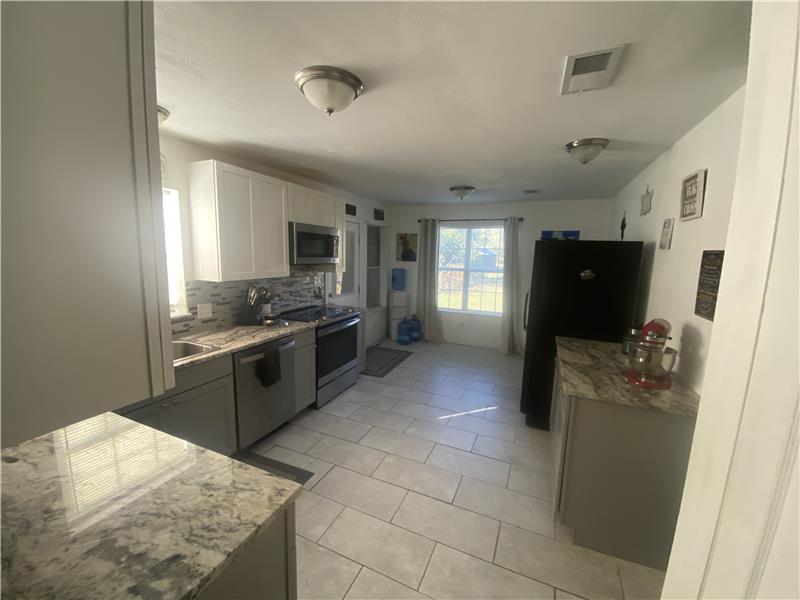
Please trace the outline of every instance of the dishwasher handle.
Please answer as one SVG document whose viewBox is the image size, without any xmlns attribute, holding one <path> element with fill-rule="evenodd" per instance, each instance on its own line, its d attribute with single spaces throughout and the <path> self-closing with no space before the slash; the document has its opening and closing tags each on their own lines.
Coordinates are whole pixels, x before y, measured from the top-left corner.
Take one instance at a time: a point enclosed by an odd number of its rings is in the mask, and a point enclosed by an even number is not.
<svg viewBox="0 0 800 600">
<path fill-rule="evenodd" d="M 266 352 L 262 352 L 260 353 L 242 358 L 239 359 L 239 364 L 242 365 L 248 364 L 265 358 Z M 282 344 L 279 348 L 280 351 L 285 351 L 295 347 L 296 342 L 293 340 L 286 344 Z"/>
</svg>

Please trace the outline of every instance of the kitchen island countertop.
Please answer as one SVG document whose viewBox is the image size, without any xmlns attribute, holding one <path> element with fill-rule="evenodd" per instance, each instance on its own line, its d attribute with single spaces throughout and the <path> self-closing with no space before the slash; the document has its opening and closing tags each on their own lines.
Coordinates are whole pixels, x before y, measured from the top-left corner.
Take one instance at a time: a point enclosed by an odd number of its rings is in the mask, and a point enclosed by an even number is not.
<svg viewBox="0 0 800 600">
<path fill-rule="evenodd" d="M 557 365 L 563 390 L 569 396 L 585 398 L 686 416 L 695 416 L 699 405 L 699 395 L 692 390 L 673 379 L 672 389 L 667 390 L 651 390 L 639 388 L 628 383 L 625 378 L 625 372 L 629 367 L 627 356 L 622 353 L 621 344 L 615 343 L 564 337 L 556 337 Z"/>
<path fill-rule="evenodd" d="M 192 598 L 223 571 L 230 562 L 292 502 L 301 489 L 300 485 L 111 413 L 105 413 L 2 450 L 2 597 L 83 599 L 132 598 Z"/>
</svg>

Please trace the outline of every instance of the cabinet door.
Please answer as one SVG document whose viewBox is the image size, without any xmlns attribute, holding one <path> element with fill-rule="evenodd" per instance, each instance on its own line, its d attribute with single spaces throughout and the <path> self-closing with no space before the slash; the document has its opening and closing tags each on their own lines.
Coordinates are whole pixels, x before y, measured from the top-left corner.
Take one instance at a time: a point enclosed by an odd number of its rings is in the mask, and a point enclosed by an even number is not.
<svg viewBox="0 0 800 600">
<path fill-rule="evenodd" d="M 283 277 L 289 275 L 288 236 L 288 213 L 287 184 L 277 179 L 256 175 L 253 184 L 255 197 L 253 216 L 255 233 L 254 238 L 256 245 L 256 272 L 259 277 Z"/>
<path fill-rule="evenodd" d="M 302 223 L 313 224 L 312 203 L 311 199 L 312 191 L 308 188 L 294 184 L 289 184 L 288 192 L 289 206 L 289 220 L 293 222 Z"/>
<path fill-rule="evenodd" d="M 336 211 L 337 200 L 333 195 L 312 189 L 310 199 L 311 217 L 313 220 L 309 221 L 311 224 L 333 228 L 337 226 Z"/>
<path fill-rule="evenodd" d="M 168 433 L 208 449 L 227 455 L 235 453 L 237 449 L 236 432 L 235 402 L 233 376 L 228 376 L 182 393 L 165 400 L 168 405 Z"/>
<path fill-rule="evenodd" d="M 315 354 L 316 348 L 314 343 L 295 349 L 295 415 L 316 401 L 316 373 Z"/>
<path fill-rule="evenodd" d="M 255 211 L 253 187 L 254 182 L 253 173 L 215 161 L 216 179 L 216 192 L 220 271 L 220 281 L 244 280 L 256 278 L 256 239 L 253 216 Z"/>
</svg>

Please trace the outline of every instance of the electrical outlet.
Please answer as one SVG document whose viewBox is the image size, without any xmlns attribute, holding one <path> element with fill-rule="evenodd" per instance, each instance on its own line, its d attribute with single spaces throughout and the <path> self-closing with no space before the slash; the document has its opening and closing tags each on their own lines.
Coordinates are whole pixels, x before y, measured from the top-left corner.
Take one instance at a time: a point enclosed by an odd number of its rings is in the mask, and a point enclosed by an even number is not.
<svg viewBox="0 0 800 600">
<path fill-rule="evenodd" d="M 201 303 L 197 305 L 197 319 L 200 320 L 207 319 L 212 317 L 213 307 L 212 303 Z"/>
</svg>

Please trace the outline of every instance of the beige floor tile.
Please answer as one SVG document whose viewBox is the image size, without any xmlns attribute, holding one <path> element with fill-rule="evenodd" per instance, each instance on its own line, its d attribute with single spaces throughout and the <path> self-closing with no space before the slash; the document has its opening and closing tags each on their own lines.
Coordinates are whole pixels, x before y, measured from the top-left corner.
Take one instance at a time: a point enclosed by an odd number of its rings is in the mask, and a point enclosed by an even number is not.
<svg viewBox="0 0 800 600">
<path fill-rule="evenodd" d="M 321 479 L 334 465 L 328 462 L 278 446 L 274 446 L 263 455 L 268 457 L 297 467 L 314 473 L 314 476 L 304 484 L 304 488 L 310 489 L 320 481 Z"/>
<path fill-rule="evenodd" d="M 376 409 L 387 411 L 391 410 L 394 405 L 398 403 L 398 399 L 373 393 L 367 393 L 358 391 L 352 388 L 338 397 L 344 399 L 349 402 Z"/>
<path fill-rule="evenodd" d="M 521 599 L 552 600 L 554 592 L 553 588 L 539 582 L 508 571 L 502 568 L 445 546 L 437 544 L 419 591 L 434 598 L 459 600 L 474 599 Z"/>
<path fill-rule="evenodd" d="M 392 523 L 487 561 L 492 562 L 499 529 L 499 522 L 495 520 L 428 497 L 410 492 L 406 497 L 392 520 Z"/>
<path fill-rule="evenodd" d="M 453 500 L 460 481 L 461 475 L 436 467 L 389 454 L 372 475 L 373 477 L 422 494 L 448 502 Z"/>
<path fill-rule="evenodd" d="M 494 395 L 509 399 L 512 399 L 519 402 L 521 397 L 521 387 L 514 385 L 495 385 L 492 392 Z"/>
<path fill-rule="evenodd" d="M 298 600 L 310 600 L 317 599 L 321 600 L 342 599 L 361 569 L 360 565 L 303 538 L 297 536 L 297 574 Z"/>
<path fill-rule="evenodd" d="M 617 562 L 614 558 L 577 546 L 560 542 L 504 523 L 501 527 L 495 562 L 500 565 L 558 588 L 588 598 L 622 598 L 622 591 L 617 573 Z"/>
<path fill-rule="evenodd" d="M 350 415 L 349 419 L 403 433 L 413 421 L 412 418 L 392 413 L 368 406 L 361 406 Z"/>
<path fill-rule="evenodd" d="M 426 462 L 431 465 L 485 481 L 501 486 L 506 486 L 509 472 L 509 464 L 446 446 L 437 444 Z"/>
<path fill-rule="evenodd" d="M 482 405 L 486 407 L 497 406 L 501 399 L 491 393 L 474 390 L 466 390 L 463 397 L 465 399 Z"/>
<path fill-rule="evenodd" d="M 433 448 L 435 444 L 430 441 L 377 427 L 373 427 L 368 434 L 363 437 L 359 444 L 421 462 L 425 461 Z"/>
<path fill-rule="evenodd" d="M 447 426 L 507 441 L 513 441 L 515 432 L 513 426 L 506 424 L 471 415 L 460 415 L 451 417 Z"/>
<path fill-rule="evenodd" d="M 326 436 L 306 452 L 311 456 L 367 475 L 371 474 L 384 458 L 386 453 L 357 444 L 329 436 Z"/>
<path fill-rule="evenodd" d="M 533 496 L 545 500 L 553 500 L 553 474 L 526 468 L 518 465 L 511 465 L 511 469 L 507 488 L 512 490 Z"/>
<path fill-rule="evenodd" d="M 549 449 L 551 444 L 551 432 L 525 426 L 518 426 L 516 429 L 515 443 L 523 445 L 527 445 L 542 448 Z"/>
<path fill-rule="evenodd" d="M 463 399 L 465 398 L 454 398 L 438 395 L 434 395 L 428 403 L 428 405 L 448 410 L 454 411 L 457 415 L 466 413 L 478 417 L 482 417 L 486 407 L 484 403 Z"/>
<path fill-rule="evenodd" d="M 361 392 L 368 393 L 379 393 L 383 386 L 383 384 L 381 384 L 360 379 L 351 389 Z"/>
<path fill-rule="evenodd" d="M 487 409 L 484 414 L 484 418 L 494 421 L 515 425 L 525 425 L 525 414 L 521 413 L 518 409 L 509 409 L 498 407 Z"/>
<path fill-rule="evenodd" d="M 311 409 L 304 412 L 293 419 L 291 423 L 322 433 L 354 442 L 359 441 L 369 430 L 371 426 L 366 424 L 355 422 L 316 410 Z"/>
<path fill-rule="evenodd" d="M 474 378 L 475 380 L 483 382 L 490 383 L 497 385 L 512 385 L 518 382 L 516 378 L 508 375 L 492 374 L 477 373 Z"/>
<path fill-rule="evenodd" d="M 623 589 L 624 597 L 628 600 L 651 600 L 660 598 L 665 576 L 664 572 L 659 570 L 627 561 L 619 560 L 619 570 Z"/>
<path fill-rule="evenodd" d="M 488 383 L 480 382 L 473 379 L 466 379 L 452 376 L 448 376 L 444 383 L 467 390 L 472 390 L 490 393 L 492 393 L 495 385 Z"/>
<path fill-rule="evenodd" d="M 335 399 L 322 406 L 319 410 L 342 418 L 348 418 L 359 406 L 359 405 L 340 398 L 335 398 Z"/>
<path fill-rule="evenodd" d="M 446 424 L 446 420 L 453 414 L 452 411 L 435 408 L 416 403 L 403 400 L 398 400 L 391 410 L 391 412 L 418 419 L 442 424 Z"/>
<path fill-rule="evenodd" d="M 418 437 L 442 444 L 468 451 L 471 449 L 476 439 L 476 434 L 466 431 L 451 428 L 441 424 L 418 420 L 414 420 L 404 432 L 408 435 Z"/>
<path fill-rule="evenodd" d="M 389 521 L 399 506 L 406 494 L 406 490 L 382 481 L 339 467 L 334 467 L 314 488 L 314 492 L 325 497 L 378 518 Z"/>
<path fill-rule="evenodd" d="M 403 387 L 387 385 L 381 389 L 380 394 L 382 395 L 420 404 L 426 404 L 431 397 L 430 393 L 413 389 L 408 389 Z"/>
<path fill-rule="evenodd" d="M 471 452 L 506 462 L 546 472 L 552 472 L 552 456 L 550 450 L 520 445 L 482 435 L 479 435 Z"/>
<path fill-rule="evenodd" d="M 304 490 L 296 501 L 296 532 L 309 540 L 317 541 L 344 508 L 344 506 L 327 498 L 323 497 L 308 490 Z"/>
<path fill-rule="evenodd" d="M 448 397 L 455 398 L 459 398 L 463 396 L 464 392 L 464 388 L 447 383 L 438 383 L 424 381 L 420 381 L 414 385 L 414 389 L 421 391 Z"/>
<path fill-rule="evenodd" d="M 555 539 L 559 541 L 572 544 L 574 541 L 575 530 L 556 521 L 554 524 L 555 528 Z"/>
<path fill-rule="evenodd" d="M 376 380 L 376 382 L 382 383 L 385 385 L 393 385 L 412 389 L 417 382 L 415 378 L 396 373 L 394 370 L 384 377 Z"/>
<path fill-rule="evenodd" d="M 552 517 L 552 502 L 543 500 L 473 479 L 463 477 L 453 504 L 479 513 L 529 530 L 550 537 L 554 537 L 554 527 Z"/>
<path fill-rule="evenodd" d="M 346 600 L 408 600 L 425 599 L 425 596 L 364 566 L 346 596 Z"/>
<path fill-rule="evenodd" d="M 306 451 L 324 437 L 321 433 L 308 429 L 290 424 L 286 424 L 275 432 L 266 438 L 264 443 L 268 443 L 286 448 L 302 453 Z M 259 452 L 258 447 L 254 451 Z"/>
<path fill-rule="evenodd" d="M 320 544 L 414 589 L 418 588 L 435 543 L 423 537 L 347 507 L 320 540 Z"/>
<path fill-rule="evenodd" d="M 555 600 L 585 600 L 580 597 L 560 589 L 555 589 Z"/>
</svg>

